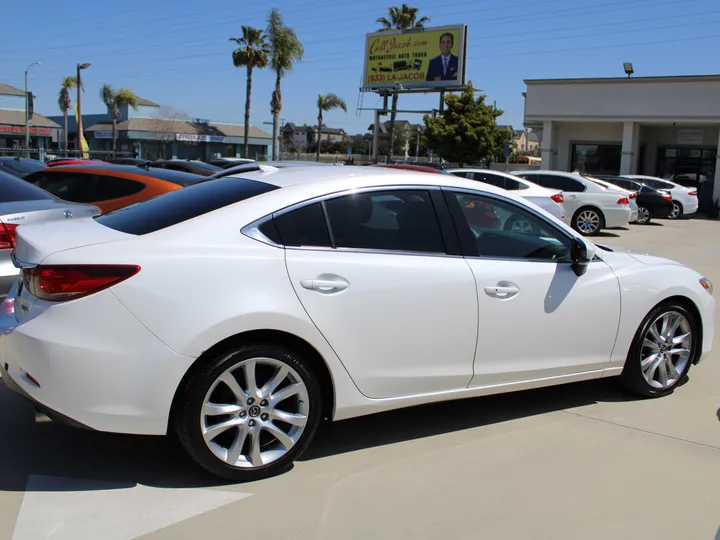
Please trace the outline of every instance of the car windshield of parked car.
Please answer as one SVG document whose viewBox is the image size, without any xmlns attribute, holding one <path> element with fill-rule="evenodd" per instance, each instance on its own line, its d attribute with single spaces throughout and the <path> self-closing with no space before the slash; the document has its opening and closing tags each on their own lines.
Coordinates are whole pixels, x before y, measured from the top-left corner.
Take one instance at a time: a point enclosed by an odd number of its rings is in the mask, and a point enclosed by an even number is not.
<svg viewBox="0 0 720 540">
<path fill-rule="evenodd" d="M 41 200 L 52 200 L 56 198 L 46 191 L 10 174 L 6 173 L 0 172 L 0 203 L 20 201 Z"/>
<path fill-rule="evenodd" d="M 237 178 L 227 178 L 204 182 L 182 189 L 173 191 L 108 213 L 96 218 L 98 223 L 118 231 L 135 235 L 142 235 L 157 231 L 241 201 L 280 188 L 263 182 Z"/>
<path fill-rule="evenodd" d="M 27 174 L 46 168 L 45 164 L 39 161 L 27 159 L 8 159 L 0 161 L 0 165 L 1 165 L 8 169 L 21 174 Z"/>
</svg>

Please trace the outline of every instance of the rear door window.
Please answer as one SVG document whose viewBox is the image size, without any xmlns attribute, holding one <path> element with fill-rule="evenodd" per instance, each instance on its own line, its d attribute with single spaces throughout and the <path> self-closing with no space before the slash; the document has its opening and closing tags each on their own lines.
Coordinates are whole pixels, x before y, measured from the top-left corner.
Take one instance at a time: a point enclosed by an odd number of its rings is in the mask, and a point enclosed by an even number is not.
<svg viewBox="0 0 720 540">
<path fill-rule="evenodd" d="M 331 241 L 324 212 L 321 203 L 316 203 L 274 216 L 274 221 L 282 243 L 286 246 L 300 247 L 304 246 L 321 247 L 331 247 Z"/>
<path fill-rule="evenodd" d="M 103 201 L 117 199 L 134 195 L 146 188 L 145 184 L 136 181 L 110 176 L 96 175 L 96 187 L 97 201 Z"/>
<path fill-rule="evenodd" d="M 82 203 L 90 203 L 98 201 L 96 197 L 96 176 L 93 174 L 86 174 L 74 172 L 45 172 L 33 177 L 32 182 L 49 193 L 57 197 L 66 201 Z"/>
</svg>

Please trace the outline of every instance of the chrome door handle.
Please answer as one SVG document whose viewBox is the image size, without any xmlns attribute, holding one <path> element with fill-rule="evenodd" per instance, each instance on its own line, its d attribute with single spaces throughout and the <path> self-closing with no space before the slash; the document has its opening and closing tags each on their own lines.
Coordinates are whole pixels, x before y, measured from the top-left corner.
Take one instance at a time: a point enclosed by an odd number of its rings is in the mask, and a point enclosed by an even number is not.
<svg viewBox="0 0 720 540">
<path fill-rule="evenodd" d="M 500 298 L 508 298 L 517 294 L 521 291 L 517 286 L 491 286 L 483 288 L 485 292 L 488 296 L 492 296 Z"/>
<path fill-rule="evenodd" d="M 341 291 L 347 288 L 349 285 L 348 281 L 323 279 L 315 279 L 313 280 L 301 280 L 300 283 L 303 288 L 323 292 L 332 292 Z"/>
</svg>

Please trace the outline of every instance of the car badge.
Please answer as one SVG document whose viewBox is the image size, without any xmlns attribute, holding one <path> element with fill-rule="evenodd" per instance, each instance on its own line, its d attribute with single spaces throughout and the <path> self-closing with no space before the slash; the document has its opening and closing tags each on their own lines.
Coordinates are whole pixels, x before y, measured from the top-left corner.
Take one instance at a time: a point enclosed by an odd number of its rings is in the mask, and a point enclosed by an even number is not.
<svg viewBox="0 0 720 540">
<path fill-rule="evenodd" d="M 71 211 L 67 210 L 64 213 L 64 217 L 67 219 L 69 219 L 73 217 L 73 215 Z"/>
</svg>

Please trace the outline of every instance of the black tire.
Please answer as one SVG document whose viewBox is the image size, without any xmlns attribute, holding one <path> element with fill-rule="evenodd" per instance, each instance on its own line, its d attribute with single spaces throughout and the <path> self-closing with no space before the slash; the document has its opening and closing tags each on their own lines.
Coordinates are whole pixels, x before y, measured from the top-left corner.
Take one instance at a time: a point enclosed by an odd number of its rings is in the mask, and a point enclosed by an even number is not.
<svg viewBox="0 0 720 540">
<path fill-rule="evenodd" d="M 647 208 L 640 206 L 638 208 L 638 218 L 636 222 L 638 224 L 644 225 L 650 223 L 652 219 L 652 212 Z M 644 220 L 642 217 L 644 214 L 646 217 Z"/>
<path fill-rule="evenodd" d="M 668 216 L 668 219 L 672 219 L 675 220 L 680 219 L 683 217 L 684 211 L 682 204 L 677 201 L 672 201 L 673 207 L 673 213 Z M 675 208 L 676 206 L 678 211 L 677 215 L 673 216 L 674 213 L 675 215 Z"/>
<path fill-rule="evenodd" d="M 690 368 L 700 353 L 699 326 L 695 315 L 682 304 L 675 301 L 666 301 L 653 308 L 643 320 L 635 335 L 622 372 L 620 376 L 621 383 L 629 390 L 641 396 L 650 398 L 661 397 L 672 393 L 679 384 L 686 378 Z M 660 389 L 650 385 L 643 375 L 641 366 L 642 356 L 642 347 L 646 334 L 650 328 L 651 324 L 664 314 L 669 312 L 676 312 L 682 314 L 687 320 L 692 330 L 692 349 L 687 363 L 679 373 L 680 375 L 668 388 Z"/>
<path fill-rule="evenodd" d="M 511 231 L 514 225 L 518 222 L 525 222 L 529 225 L 531 234 L 539 234 L 538 228 L 536 224 L 518 215 L 511 215 L 506 221 L 504 226 L 504 230 Z M 516 232 L 529 232 L 528 231 L 521 231 Z"/>
<path fill-rule="evenodd" d="M 180 403 L 172 420 L 180 442 L 192 459 L 200 466 L 218 477 L 239 482 L 253 481 L 276 475 L 289 469 L 294 461 L 307 449 L 317 430 L 321 417 L 321 392 L 315 377 L 300 356 L 287 349 L 268 344 L 259 344 L 239 347 L 229 351 L 225 351 L 210 359 L 189 378 L 180 391 L 179 397 Z M 295 445 L 281 457 L 265 465 L 248 468 L 231 466 L 214 455 L 205 442 L 201 430 L 201 412 L 206 395 L 213 383 L 228 369 L 242 361 L 253 358 L 268 358 L 282 362 L 291 368 L 297 373 L 307 389 L 310 405 L 304 430 Z"/>
<path fill-rule="evenodd" d="M 595 236 L 599 234 L 605 226 L 605 219 L 603 213 L 598 209 L 594 207 L 582 207 L 577 210 L 573 216 L 571 223 L 572 228 L 584 236 Z M 592 231 L 584 231 L 580 228 L 579 221 L 580 216 L 586 212 L 590 212 L 595 214 L 598 218 L 598 226 Z"/>
</svg>

